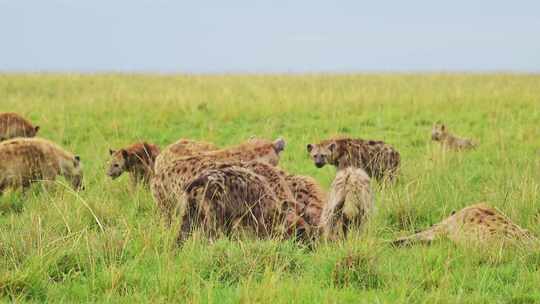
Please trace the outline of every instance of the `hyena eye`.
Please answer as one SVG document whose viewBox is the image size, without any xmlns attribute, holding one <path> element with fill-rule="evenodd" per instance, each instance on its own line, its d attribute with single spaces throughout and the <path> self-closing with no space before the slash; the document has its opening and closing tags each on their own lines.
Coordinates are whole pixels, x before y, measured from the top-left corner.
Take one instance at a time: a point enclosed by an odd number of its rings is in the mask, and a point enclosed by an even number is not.
<svg viewBox="0 0 540 304">
<path fill-rule="evenodd" d="M 117 168 L 119 167 L 119 164 L 114 164 L 113 166 Z"/>
</svg>

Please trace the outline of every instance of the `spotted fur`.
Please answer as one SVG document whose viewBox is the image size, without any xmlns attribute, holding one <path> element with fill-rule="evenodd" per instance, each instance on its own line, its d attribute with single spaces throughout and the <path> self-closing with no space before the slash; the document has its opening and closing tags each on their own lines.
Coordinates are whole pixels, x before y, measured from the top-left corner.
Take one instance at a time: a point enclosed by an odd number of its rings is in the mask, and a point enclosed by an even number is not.
<svg viewBox="0 0 540 304">
<path fill-rule="evenodd" d="M 513 222 L 499 210 L 490 206 L 485 203 L 479 203 L 465 208 L 453 214 L 430 228 L 410 236 L 403 237 L 396 239 L 393 243 L 396 245 L 405 245 L 417 243 L 430 243 L 438 239 L 446 238 L 457 244 L 483 243 L 497 241 L 523 241 L 535 239 L 530 233 Z"/>
<path fill-rule="evenodd" d="M 284 142 L 281 138 L 273 142 L 271 141 L 258 141 L 254 143 L 245 143 L 235 147 L 213 151 L 199 153 L 195 155 L 175 159 L 166 166 L 157 171 L 151 182 L 152 193 L 158 206 L 165 216 L 170 220 L 175 213 L 175 209 L 180 207 L 179 202 L 182 195 L 185 184 L 190 180 L 199 175 L 202 171 L 215 168 L 216 163 L 231 162 L 246 162 L 254 160 L 268 163 L 272 165 L 277 165 L 279 158 L 279 153 L 284 149 Z"/>
<path fill-rule="evenodd" d="M 187 139 L 181 139 L 166 147 L 157 157 L 155 161 L 155 173 L 160 171 L 173 161 L 178 158 L 194 155 L 198 153 L 219 150 L 214 144 L 206 142 Z"/>
<path fill-rule="evenodd" d="M 322 141 L 317 144 L 308 144 L 307 149 L 316 166 L 320 168 L 327 164 L 335 166 L 340 170 L 349 167 L 354 167 L 363 169 L 372 178 L 379 180 L 394 180 L 397 176 L 400 165 L 400 156 L 399 152 L 389 145 L 381 141 L 346 138 L 332 139 Z"/>
<path fill-rule="evenodd" d="M 321 214 L 327 199 L 327 195 L 315 179 L 308 176 L 286 174 L 285 180 L 291 190 L 298 205 L 302 209 L 297 211 L 304 219 L 310 227 L 314 237 L 317 236 L 320 222 Z"/>
<path fill-rule="evenodd" d="M 229 166 L 222 168 L 203 171 L 200 175 L 189 182 L 185 188 L 187 199 L 187 205 L 183 216 L 180 240 L 184 240 L 197 224 L 213 236 L 218 232 L 229 234 L 240 229 L 246 229 L 260 237 L 278 237 L 287 231 L 296 231 L 296 227 L 302 224 L 301 219 L 295 215 L 291 206 L 284 205 L 269 186 L 268 180 L 248 169 L 235 166 Z"/>
</svg>

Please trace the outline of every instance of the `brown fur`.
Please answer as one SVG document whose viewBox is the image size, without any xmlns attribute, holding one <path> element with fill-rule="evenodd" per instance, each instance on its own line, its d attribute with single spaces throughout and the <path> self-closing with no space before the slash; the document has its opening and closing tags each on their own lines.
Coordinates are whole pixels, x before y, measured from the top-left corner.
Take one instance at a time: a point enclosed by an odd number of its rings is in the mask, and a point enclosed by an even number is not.
<svg viewBox="0 0 540 304">
<path fill-rule="evenodd" d="M 144 142 L 136 143 L 116 151 L 110 149 L 109 151 L 111 158 L 107 172 L 107 175 L 114 179 L 120 176 L 124 172 L 128 172 L 133 185 L 141 183 L 147 184 L 154 173 L 154 164 L 157 156 L 159 155 L 160 151 L 158 146 Z"/>
<path fill-rule="evenodd" d="M 43 139 L 35 138 L 17 138 L 0 143 L 0 194 L 7 188 L 19 189 L 18 188 L 26 189 L 35 181 L 43 180 L 54 181 L 58 175 L 63 175 L 72 185 L 74 189 L 78 189 L 82 187 L 82 178 L 83 174 L 80 162 L 80 158 L 68 152 L 51 142 Z"/>
<path fill-rule="evenodd" d="M 314 178 L 306 176 L 286 174 L 285 180 L 292 192 L 297 203 L 302 209 L 298 211 L 310 227 L 314 236 L 318 233 L 318 229 L 320 222 L 321 213 L 326 203 L 326 194 Z"/>
<path fill-rule="evenodd" d="M 195 155 L 196 153 L 219 150 L 214 144 L 206 142 L 200 141 L 196 141 L 188 139 L 181 139 L 166 147 L 157 157 L 155 161 L 155 173 L 160 171 L 169 164 L 175 159 L 183 157 Z"/>
<path fill-rule="evenodd" d="M 322 141 L 317 144 L 308 144 L 307 149 L 314 162 L 317 167 L 322 167 L 326 164 L 335 165 L 338 169 L 343 169 L 349 167 L 354 167 L 364 169 L 369 176 L 378 180 L 388 179 L 393 181 L 397 176 L 400 164 L 400 156 L 399 152 L 389 145 L 381 141 L 345 138 L 331 139 Z"/>
<path fill-rule="evenodd" d="M 396 245 L 403 245 L 417 243 L 430 243 L 435 240 L 443 238 L 447 238 L 457 244 L 483 243 L 497 241 L 525 241 L 534 239 L 528 231 L 515 224 L 500 211 L 484 203 L 479 203 L 465 208 L 453 214 L 439 223 L 434 225 L 430 228 L 410 236 L 399 238 L 393 242 Z"/>
<path fill-rule="evenodd" d="M 450 133 L 447 128 L 444 124 L 435 124 L 432 129 L 432 140 L 440 142 L 443 146 L 443 147 L 455 150 L 466 150 L 475 148 L 478 145 L 472 141 L 473 140 L 461 138 Z"/>
<path fill-rule="evenodd" d="M 374 196 L 370 186 L 370 179 L 363 169 L 349 167 L 338 171 L 334 180 L 331 186 L 328 202 L 322 213 L 321 220 L 321 226 L 323 230 L 324 237 L 329 240 L 335 240 L 346 236 L 351 227 L 362 228 L 375 208 L 374 203 Z"/>
<path fill-rule="evenodd" d="M 0 142 L 6 140 L 19 137 L 34 137 L 39 130 L 39 126 L 33 126 L 32 123 L 27 120 L 18 114 L 14 113 L 0 113 Z"/>
<path fill-rule="evenodd" d="M 301 219 L 296 216 L 289 206 L 283 205 L 269 185 L 265 178 L 245 168 L 234 166 L 230 166 L 223 168 L 203 171 L 200 175 L 188 183 L 185 189 L 187 196 L 187 206 L 183 216 L 180 240 L 184 240 L 197 224 L 201 225 L 206 231 L 213 235 L 219 231 L 229 234 L 239 228 L 248 229 L 260 237 L 281 236 L 284 231 L 290 231 L 290 227 L 296 227 Z"/>
<path fill-rule="evenodd" d="M 245 162 L 256 160 L 274 165 L 279 161 L 279 154 L 283 148 L 283 140 L 279 139 L 274 142 L 269 141 L 253 143 L 246 143 L 232 148 L 206 152 L 202 152 L 192 156 L 183 157 L 172 160 L 167 166 L 162 167 L 155 175 L 151 182 L 152 193 L 158 206 L 165 215 L 170 219 L 174 213 L 174 209 L 180 207 L 178 203 L 186 183 L 198 175 L 204 170 L 215 167 L 218 162 L 235 162 L 240 161 Z"/>
</svg>

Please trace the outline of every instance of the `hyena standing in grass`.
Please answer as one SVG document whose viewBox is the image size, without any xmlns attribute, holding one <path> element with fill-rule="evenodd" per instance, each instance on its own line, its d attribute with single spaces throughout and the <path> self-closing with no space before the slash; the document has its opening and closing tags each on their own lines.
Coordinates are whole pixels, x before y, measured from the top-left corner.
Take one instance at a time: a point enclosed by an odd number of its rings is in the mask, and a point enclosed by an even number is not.
<svg viewBox="0 0 540 304">
<path fill-rule="evenodd" d="M 338 170 L 350 167 L 360 168 L 366 171 L 369 177 L 379 180 L 388 180 L 392 181 L 396 179 L 400 165 L 400 155 L 398 151 L 391 146 L 381 141 L 345 138 L 335 139 L 324 140 L 317 144 L 307 144 L 307 150 L 313 160 L 316 167 L 320 168 L 327 164 L 336 166 Z"/>
<path fill-rule="evenodd" d="M 109 148 L 109 153 L 111 157 L 107 171 L 107 175 L 114 180 L 123 174 L 123 172 L 128 172 L 132 185 L 136 186 L 139 183 L 148 184 L 154 173 L 154 166 L 156 158 L 160 152 L 159 147 L 153 144 L 143 142 L 141 143 L 136 143 L 116 151 Z"/>
<path fill-rule="evenodd" d="M 478 145 L 470 139 L 461 138 L 450 133 L 447 128 L 444 124 L 434 124 L 432 128 L 431 137 L 433 141 L 437 141 L 441 143 L 444 147 L 455 150 L 466 150 L 475 148 Z"/>
<path fill-rule="evenodd" d="M 47 140 L 35 138 L 16 138 L 0 143 L 0 195 L 6 188 L 20 189 L 26 190 L 33 183 L 37 181 L 54 181 L 58 175 L 64 176 L 67 181 L 71 183 L 72 187 L 77 190 L 82 188 L 83 171 L 79 156 L 74 155 L 66 151 L 57 145 Z"/>
<path fill-rule="evenodd" d="M 338 170 L 330 189 L 328 202 L 322 212 L 321 221 L 322 232 L 325 239 L 330 240 L 334 240 L 345 237 L 350 229 L 354 227 L 360 229 L 364 227 L 370 216 L 374 211 L 374 196 L 370 186 L 370 179 L 363 169 L 357 168 L 350 167 Z"/>
<path fill-rule="evenodd" d="M 152 193 L 157 204 L 160 209 L 170 222 L 177 208 L 183 208 L 179 204 L 183 195 L 186 183 L 197 176 L 204 170 L 214 167 L 218 162 L 257 161 L 265 162 L 274 166 L 279 162 L 279 154 L 284 150 L 285 142 L 282 138 L 273 141 L 258 141 L 255 143 L 246 143 L 231 148 L 199 153 L 195 155 L 177 158 L 171 161 L 165 166 L 156 171 L 155 175 L 151 182 Z"/>
<path fill-rule="evenodd" d="M 14 113 L 0 113 L 0 142 L 6 140 L 18 137 L 33 137 L 36 135 L 40 128 L 39 126 L 35 126 L 30 122 L 18 114 Z"/>
<path fill-rule="evenodd" d="M 195 155 L 197 153 L 219 150 L 214 144 L 202 141 L 198 141 L 187 139 L 181 139 L 166 147 L 157 157 L 155 161 L 155 172 L 159 172 L 171 162 L 175 159 L 183 157 Z"/>
<path fill-rule="evenodd" d="M 436 240 L 446 238 L 457 244 L 466 244 L 477 243 L 486 244 L 500 242 L 530 241 L 535 239 L 529 232 L 511 221 L 508 217 L 498 210 L 484 203 L 479 203 L 462 209 L 430 228 L 410 236 L 398 238 L 392 243 L 395 245 L 405 245 L 417 243 L 430 243 Z"/>
<path fill-rule="evenodd" d="M 297 216 L 294 206 L 284 204 L 275 194 L 271 188 L 267 179 L 246 168 L 234 166 L 227 166 L 219 169 L 206 170 L 186 184 L 185 190 L 187 197 L 187 205 L 183 216 L 180 240 L 185 240 L 195 226 L 199 225 L 212 236 L 219 232 L 229 235 L 233 232 L 246 229 L 259 237 L 271 237 L 296 236 L 305 232 L 305 225 L 301 217 Z"/>
<path fill-rule="evenodd" d="M 314 238 L 320 234 L 319 228 L 321 215 L 323 209 L 326 204 L 327 199 L 327 195 L 317 181 L 313 177 L 298 175 L 286 174 L 285 179 L 286 182 L 294 196 L 294 198 L 300 208 L 299 212 L 311 229 L 311 232 Z"/>
</svg>

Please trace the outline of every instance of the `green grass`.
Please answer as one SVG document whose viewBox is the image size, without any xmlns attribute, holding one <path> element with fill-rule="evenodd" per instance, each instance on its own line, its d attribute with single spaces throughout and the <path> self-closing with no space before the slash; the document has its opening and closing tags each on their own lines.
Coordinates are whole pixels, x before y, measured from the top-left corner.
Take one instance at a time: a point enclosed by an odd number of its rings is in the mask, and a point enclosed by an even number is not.
<svg viewBox="0 0 540 304">
<path fill-rule="evenodd" d="M 515 249 L 462 248 L 443 241 L 429 247 L 391 248 L 385 240 L 428 226 L 457 209 L 476 202 L 487 201 L 536 234 L 540 236 L 540 76 L 495 74 L 355 75 L 256 76 L 45 75 L 0 75 L 0 111 L 17 111 L 41 126 L 40 135 L 53 140 L 81 156 L 85 169 L 86 191 L 76 194 L 60 185 L 48 193 L 37 184 L 26 196 L 12 192 L 0 198 L 0 299 L 36 302 L 115 302 L 314 303 L 536 303 L 540 301 L 540 252 Z M 117 148 L 142 139 L 164 146 L 181 137 L 207 140 L 223 146 L 238 143 L 253 135 L 269 138 L 283 136 L 288 142 L 280 165 L 291 172 L 313 176 L 327 189 L 335 172 L 334 168 L 316 169 L 308 158 L 304 145 L 337 134 L 388 141 L 402 153 L 402 176 L 396 187 L 384 189 L 376 186 L 377 213 L 365 235 L 352 234 L 348 240 L 338 244 L 323 244 L 311 251 L 289 242 L 245 240 L 239 241 L 220 240 L 211 244 L 196 235 L 180 249 L 174 244 L 175 233 L 164 228 L 148 189 L 131 190 L 127 176 L 113 182 L 104 176 L 109 147 Z M 444 121 L 455 133 L 479 140 L 479 149 L 466 153 L 449 153 L 429 141 L 431 126 L 434 121 Z"/>
</svg>

